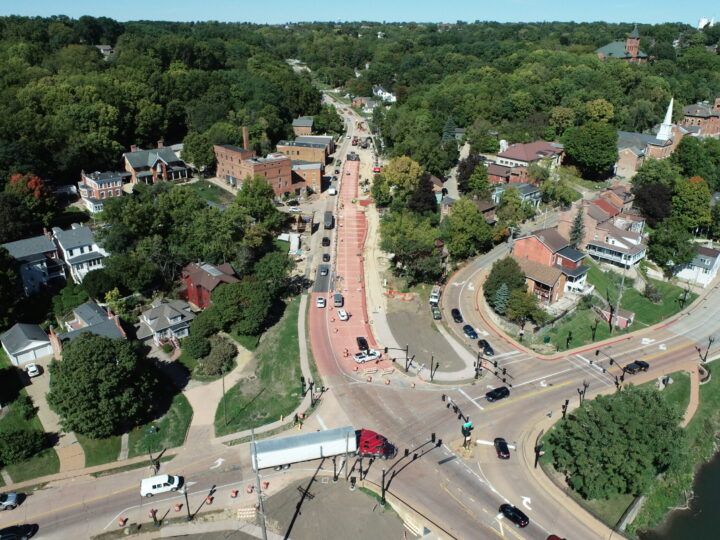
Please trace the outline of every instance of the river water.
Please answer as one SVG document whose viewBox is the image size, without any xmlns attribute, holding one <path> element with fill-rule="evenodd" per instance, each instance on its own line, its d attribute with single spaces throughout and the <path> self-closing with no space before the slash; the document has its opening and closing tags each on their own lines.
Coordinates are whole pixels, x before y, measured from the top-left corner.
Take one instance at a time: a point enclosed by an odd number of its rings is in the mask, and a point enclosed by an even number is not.
<svg viewBox="0 0 720 540">
<path fill-rule="evenodd" d="M 643 540 L 715 540 L 720 538 L 720 453 L 717 453 L 711 461 L 700 468 L 696 476 L 694 486 L 694 498 L 691 503 L 689 510 L 681 510 L 671 513 L 661 528 L 638 536 Z"/>
</svg>

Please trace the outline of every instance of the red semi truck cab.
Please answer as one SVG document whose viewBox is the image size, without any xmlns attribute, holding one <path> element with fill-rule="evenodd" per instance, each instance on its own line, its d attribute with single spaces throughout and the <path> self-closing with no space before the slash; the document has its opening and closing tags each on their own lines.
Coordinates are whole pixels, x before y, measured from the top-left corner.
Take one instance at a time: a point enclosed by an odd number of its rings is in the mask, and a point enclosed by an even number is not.
<svg viewBox="0 0 720 540">
<path fill-rule="evenodd" d="M 387 459 L 393 459 L 397 453 L 396 447 L 390 443 L 385 437 L 373 431 L 364 429 L 356 430 L 357 442 L 357 452 L 358 456 L 365 457 Z"/>
</svg>

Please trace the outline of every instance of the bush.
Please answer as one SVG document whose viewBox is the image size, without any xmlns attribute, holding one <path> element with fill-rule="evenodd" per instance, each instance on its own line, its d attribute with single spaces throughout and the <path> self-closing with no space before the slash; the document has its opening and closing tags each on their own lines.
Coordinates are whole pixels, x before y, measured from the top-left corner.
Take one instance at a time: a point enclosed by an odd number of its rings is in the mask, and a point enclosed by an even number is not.
<svg viewBox="0 0 720 540">
<path fill-rule="evenodd" d="M 164 343 L 162 346 L 162 351 L 167 354 L 170 354 L 173 350 L 173 346 L 169 343 Z"/>
<path fill-rule="evenodd" d="M 222 328 L 222 322 L 217 310 L 213 305 L 201 313 L 197 315 L 190 325 L 190 335 L 198 337 L 207 338 L 212 335 L 217 333 Z"/>
<path fill-rule="evenodd" d="M 182 349 L 187 355 L 193 359 L 199 359 L 208 355 L 211 350 L 211 345 L 208 339 L 204 337 L 191 335 L 182 341 Z"/>
<path fill-rule="evenodd" d="M 648 282 L 645 287 L 643 295 L 647 300 L 655 304 L 659 304 L 662 300 L 662 296 L 655 286 L 652 283 Z"/>
<path fill-rule="evenodd" d="M 234 358 L 237 354 L 237 349 L 233 344 L 218 336 L 215 336 L 210 339 L 211 345 L 211 350 L 209 355 L 202 359 L 200 368 L 203 374 L 209 376 L 215 376 L 227 371 L 232 367 Z"/>
<path fill-rule="evenodd" d="M 2 432 L 2 437 L 0 437 L 0 462 L 6 465 L 17 463 L 29 458 L 33 456 L 45 448 L 47 444 L 47 438 L 45 433 L 35 430 L 13 430 Z"/>
<path fill-rule="evenodd" d="M 24 419 L 28 420 L 35 416 L 36 412 L 32 399 L 28 395 L 23 395 L 18 398 L 11 406 L 17 410 L 21 414 Z"/>
</svg>

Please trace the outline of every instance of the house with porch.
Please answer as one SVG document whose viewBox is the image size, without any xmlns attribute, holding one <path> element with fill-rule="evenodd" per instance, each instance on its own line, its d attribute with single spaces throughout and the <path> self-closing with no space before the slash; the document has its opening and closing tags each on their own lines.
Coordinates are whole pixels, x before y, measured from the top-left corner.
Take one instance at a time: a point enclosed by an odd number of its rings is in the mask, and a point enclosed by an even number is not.
<svg viewBox="0 0 720 540">
<path fill-rule="evenodd" d="M 151 339 L 157 347 L 169 341 L 177 344 L 178 340 L 188 336 L 190 323 L 195 316 L 187 302 L 183 300 L 169 300 L 162 298 L 157 298 L 151 304 L 151 308 L 141 314 L 137 335 L 138 339 L 144 341 Z"/>
<path fill-rule="evenodd" d="M 499 204 L 505 191 L 509 187 L 514 187 L 518 189 L 521 201 L 529 203 L 536 208 L 539 206 L 542 199 L 542 193 L 538 187 L 529 183 L 511 182 L 510 183 L 497 185 L 492 188 L 492 200 L 495 204 Z"/>
<path fill-rule="evenodd" d="M 235 283 L 239 282 L 231 265 L 227 263 L 215 266 L 208 263 L 200 262 L 202 263 L 191 263 L 182 269 L 181 276 L 184 282 L 185 286 L 182 296 L 189 302 L 201 310 L 206 308 L 212 305 L 211 298 L 212 292 L 220 285 L 224 283 Z"/>
<path fill-rule="evenodd" d="M 90 213 L 95 214 L 103 211 L 103 204 L 106 199 L 122 196 L 123 192 L 122 186 L 132 176 L 127 172 L 111 172 L 113 171 L 85 173 L 83 170 L 81 173 L 81 179 L 78 185 L 79 194 L 83 202 Z"/>
<path fill-rule="evenodd" d="M 676 278 L 698 285 L 704 288 L 708 286 L 717 276 L 718 268 L 720 268 L 720 252 L 710 246 L 697 246 L 693 259 L 688 263 L 678 268 L 675 273 Z"/>
<path fill-rule="evenodd" d="M 54 239 L 68 272 L 76 284 L 80 284 L 87 273 L 104 267 L 103 260 L 109 255 L 95 240 L 93 231 L 88 227 L 75 223 L 73 223 L 70 230 L 63 230 L 57 227 L 52 229 Z"/>
<path fill-rule="evenodd" d="M 525 277 L 527 286 L 527 292 L 535 295 L 538 299 L 540 305 L 547 306 L 553 304 L 563 296 L 565 281 L 565 277 L 561 270 L 555 267 L 538 263 L 529 259 L 512 255 L 511 257 L 518 263 Z"/>
<path fill-rule="evenodd" d="M 707 101 L 700 102 L 683 107 L 683 118 L 680 123 L 685 128 L 696 132 L 697 136 L 703 137 L 720 135 L 720 96 L 712 104 Z"/>
<path fill-rule="evenodd" d="M 7 243 L 2 245 L 17 262 L 19 274 L 24 292 L 28 296 L 37 292 L 52 280 L 65 278 L 65 269 L 56 244 L 54 243 L 50 234 L 46 234 Z"/>
<path fill-rule="evenodd" d="M 50 326 L 49 337 L 55 356 L 61 358 L 64 343 L 72 340 L 85 333 L 89 333 L 112 339 L 127 339 L 126 333 L 122 327 L 119 319 L 116 315 L 93 302 L 86 302 L 73 310 L 73 318 L 65 324 L 66 332 L 56 333 L 54 327 Z"/>
<path fill-rule="evenodd" d="M 130 181 L 132 185 L 142 182 L 148 184 L 153 184 L 160 180 L 169 181 L 192 177 L 190 169 L 177 155 L 172 149 L 164 146 L 163 141 L 158 141 L 157 149 L 144 150 L 132 144 L 130 151 L 123 154 L 125 169 L 130 175 Z"/>
</svg>

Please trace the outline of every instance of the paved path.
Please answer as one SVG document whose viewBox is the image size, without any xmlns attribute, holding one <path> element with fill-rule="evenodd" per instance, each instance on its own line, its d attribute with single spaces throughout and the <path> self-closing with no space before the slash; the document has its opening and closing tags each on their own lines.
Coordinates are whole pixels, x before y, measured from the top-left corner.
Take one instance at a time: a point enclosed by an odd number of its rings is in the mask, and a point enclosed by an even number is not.
<svg viewBox="0 0 720 540">
<path fill-rule="evenodd" d="M 129 448 L 129 433 L 126 433 L 121 436 L 121 448 L 117 460 L 120 461 L 124 460 L 128 458 Z"/>
<path fill-rule="evenodd" d="M 695 364 L 689 369 L 690 373 L 690 396 L 688 405 L 684 414 L 682 422 L 680 423 L 680 427 L 685 428 L 692 419 L 698 408 L 700 398 L 699 394 L 700 378 L 698 366 Z"/>
</svg>

